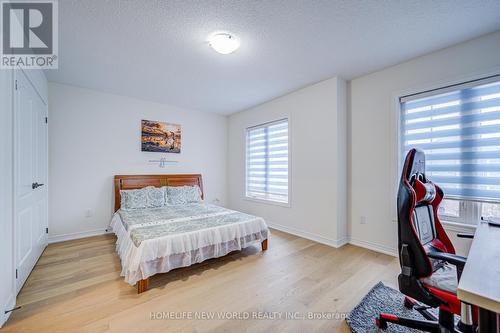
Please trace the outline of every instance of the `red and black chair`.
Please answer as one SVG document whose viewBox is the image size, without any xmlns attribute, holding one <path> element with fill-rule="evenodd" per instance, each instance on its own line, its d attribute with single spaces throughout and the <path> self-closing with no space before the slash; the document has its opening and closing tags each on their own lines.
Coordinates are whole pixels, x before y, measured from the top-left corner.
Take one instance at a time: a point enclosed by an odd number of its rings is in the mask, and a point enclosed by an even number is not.
<svg viewBox="0 0 500 333">
<path fill-rule="evenodd" d="M 419 311 L 426 320 L 420 320 L 399 317 L 391 314 L 381 313 L 376 320 L 377 326 L 382 329 L 387 328 L 387 323 L 392 323 L 429 332 L 473 332 L 477 321 L 477 310 L 465 303 L 461 303 L 456 294 L 458 283 L 467 258 L 455 254 L 455 250 L 439 220 L 438 213 L 439 205 L 443 198 L 443 190 L 428 179 L 425 174 L 425 156 L 423 151 L 416 149 L 411 149 L 406 157 L 400 182 L 397 201 L 398 217 L 398 245 L 401 273 L 398 277 L 399 290 L 406 295 L 404 303 L 406 307 Z M 437 319 L 428 309 L 439 307 L 439 315 Z M 460 315 L 461 318 L 456 328 L 454 315 Z M 459 236 L 473 238 L 469 234 Z"/>
</svg>

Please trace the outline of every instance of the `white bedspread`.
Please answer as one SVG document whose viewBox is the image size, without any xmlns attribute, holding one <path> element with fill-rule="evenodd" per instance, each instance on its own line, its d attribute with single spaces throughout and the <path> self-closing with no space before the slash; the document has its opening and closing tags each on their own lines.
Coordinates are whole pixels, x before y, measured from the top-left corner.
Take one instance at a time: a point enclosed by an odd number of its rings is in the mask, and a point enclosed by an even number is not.
<svg viewBox="0 0 500 333">
<path fill-rule="evenodd" d="M 262 218 L 212 205 L 200 203 L 181 206 L 166 206 L 160 209 L 143 209 L 131 211 L 119 211 L 114 214 L 110 225 L 117 237 L 117 251 L 121 259 L 122 267 L 121 275 L 125 277 L 125 281 L 132 285 L 139 281 L 155 274 L 167 272 L 175 268 L 188 266 L 212 258 L 223 256 L 230 252 L 244 248 L 268 238 L 269 230 L 265 222 Z"/>
</svg>

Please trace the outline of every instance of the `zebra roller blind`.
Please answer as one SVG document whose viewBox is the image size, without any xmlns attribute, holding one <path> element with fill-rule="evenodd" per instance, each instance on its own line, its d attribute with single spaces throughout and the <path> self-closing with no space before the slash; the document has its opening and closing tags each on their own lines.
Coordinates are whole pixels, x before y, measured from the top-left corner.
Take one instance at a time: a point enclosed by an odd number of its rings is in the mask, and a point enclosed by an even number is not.
<svg viewBox="0 0 500 333">
<path fill-rule="evenodd" d="M 491 78 L 409 97 L 400 99 L 402 112 L 402 151 L 404 156 L 409 149 L 414 147 L 424 150 L 426 154 L 426 171 L 430 179 L 442 187 L 447 197 L 470 200 L 491 201 L 500 201 L 500 77 L 496 76 Z"/>
<path fill-rule="evenodd" d="M 246 131 L 246 197 L 284 203 L 288 203 L 289 191 L 289 151 L 288 118 L 276 121 L 249 128 Z"/>
</svg>

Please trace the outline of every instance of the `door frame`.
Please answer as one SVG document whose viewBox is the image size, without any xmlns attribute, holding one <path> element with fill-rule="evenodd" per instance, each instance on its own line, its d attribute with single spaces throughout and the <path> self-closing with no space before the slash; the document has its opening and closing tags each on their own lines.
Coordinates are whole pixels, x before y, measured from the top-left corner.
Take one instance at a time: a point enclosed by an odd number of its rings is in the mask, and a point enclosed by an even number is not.
<svg viewBox="0 0 500 333">
<path fill-rule="evenodd" d="M 0 176 L 5 182 L 8 185 L 0 189 L 1 208 L 0 217 L 2 225 L 1 231 L 4 232 L 2 242 L 6 241 L 5 248 L 8 252 L 2 253 L 6 260 L 6 271 L 2 283 L 5 293 L 0 301 L 0 328 L 5 324 L 12 312 L 5 312 L 15 307 L 16 298 L 14 250 L 13 226 L 14 228 L 13 216 L 13 114 L 14 70 L 5 70 L 0 75 L 0 90 L 0 96 L 7 98 L 0 102 L 1 106 L 7 108 L 6 112 L 2 112 L 0 118 L 2 130 L 0 132 L 1 145 L 6 153 L 7 159 L 4 163 L 0 164 Z"/>
</svg>

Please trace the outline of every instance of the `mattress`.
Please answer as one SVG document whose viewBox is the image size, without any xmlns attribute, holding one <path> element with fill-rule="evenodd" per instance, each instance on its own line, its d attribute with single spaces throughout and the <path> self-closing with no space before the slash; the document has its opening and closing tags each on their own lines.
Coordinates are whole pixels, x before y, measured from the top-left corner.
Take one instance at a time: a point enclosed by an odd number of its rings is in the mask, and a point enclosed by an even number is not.
<svg viewBox="0 0 500 333">
<path fill-rule="evenodd" d="M 269 230 L 265 222 L 262 218 L 214 205 L 202 203 L 192 204 L 167 206 L 154 208 L 127 210 L 118 210 L 113 216 L 111 223 L 112 230 L 117 235 L 117 251 L 121 259 L 122 269 L 121 275 L 125 277 L 125 281 L 132 285 L 138 281 L 149 277 L 155 274 L 167 272 L 175 268 L 184 267 L 212 258 L 223 256 L 232 251 L 239 250 L 269 238 Z"/>
</svg>

